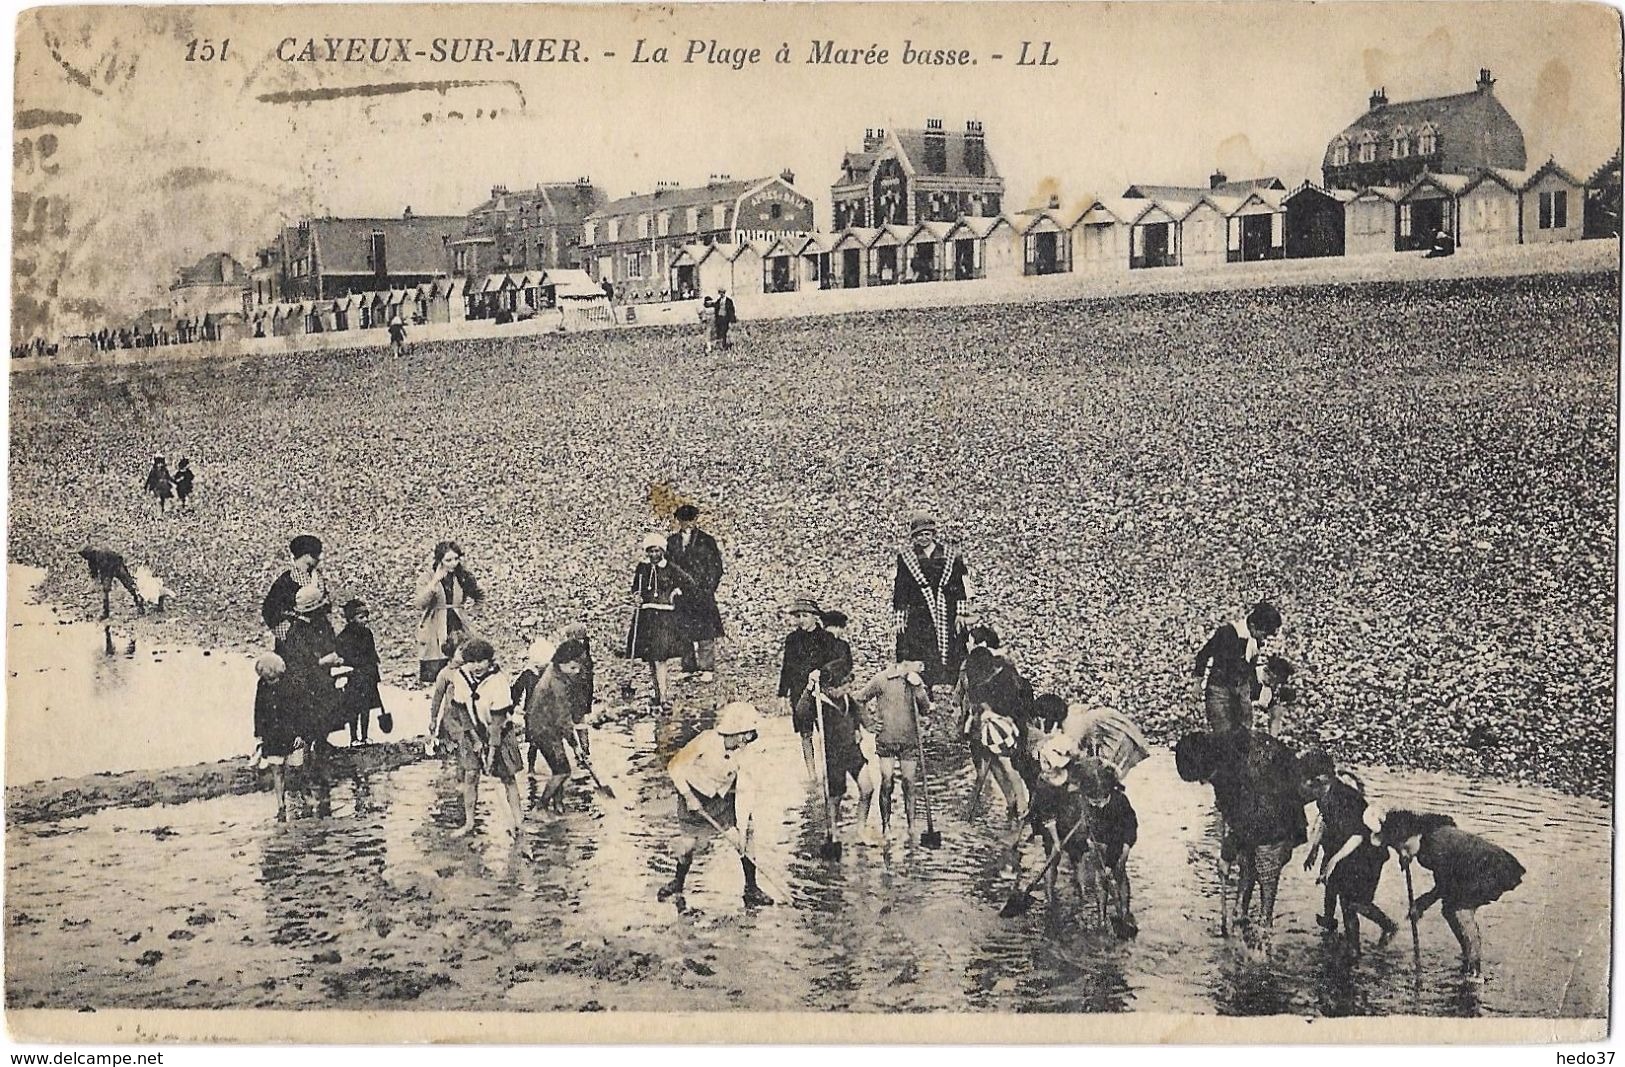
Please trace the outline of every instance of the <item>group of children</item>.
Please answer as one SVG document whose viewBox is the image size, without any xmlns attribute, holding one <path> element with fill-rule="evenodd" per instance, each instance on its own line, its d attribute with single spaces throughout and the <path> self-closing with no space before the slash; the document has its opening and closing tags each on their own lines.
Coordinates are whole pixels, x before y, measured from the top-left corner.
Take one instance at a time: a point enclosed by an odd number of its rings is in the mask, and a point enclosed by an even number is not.
<svg viewBox="0 0 1625 1067">
<path fill-rule="evenodd" d="M 178 460 L 175 470 L 171 472 L 163 455 L 155 455 L 144 484 L 144 491 L 157 499 L 161 513 L 169 511 L 173 500 L 177 507 L 186 508 L 194 487 L 194 474 L 189 459 L 184 457 Z"/>
</svg>

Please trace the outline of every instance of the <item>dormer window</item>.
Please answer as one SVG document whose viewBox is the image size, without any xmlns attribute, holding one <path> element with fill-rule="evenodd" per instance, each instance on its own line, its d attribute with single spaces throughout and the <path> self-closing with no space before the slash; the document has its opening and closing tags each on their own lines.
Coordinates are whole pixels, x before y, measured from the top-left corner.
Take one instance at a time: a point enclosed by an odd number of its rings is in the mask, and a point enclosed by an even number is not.
<svg viewBox="0 0 1625 1067">
<path fill-rule="evenodd" d="M 1410 154 L 1410 130 L 1404 126 L 1398 126 L 1391 135 L 1391 158 L 1398 159 L 1407 158 Z"/>
<path fill-rule="evenodd" d="M 1332 144 L 1332 165 L 1340 167 L 1349 165 L 1350 157 L 1350 146 L 1346 137 L 1339 135 Z"/>
<path fill-rule="evenodd" d="M 1370 163 L 1375 161 L 1376 155 L 1376 137 L 1372 132 L 1366 131 L 1360 135 L 1358 146 L 1358 158 L 1360 163 Z"/>
<path fill-rule="evenodd" d="M 1425 156 L 1432 155 L 1437 152 L 1437 135 L 1435 127 L 1430 123 L 1421 128 L 1418 134 L 1418 154 Z"/>
</svg>

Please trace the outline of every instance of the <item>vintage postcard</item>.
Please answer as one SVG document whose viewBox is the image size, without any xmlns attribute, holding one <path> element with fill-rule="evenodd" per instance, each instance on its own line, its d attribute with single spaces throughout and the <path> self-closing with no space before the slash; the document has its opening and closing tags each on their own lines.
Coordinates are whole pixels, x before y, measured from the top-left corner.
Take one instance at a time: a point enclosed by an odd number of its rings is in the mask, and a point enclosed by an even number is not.
<svg viewBox="0 0 1625 1067">
<path fill-rule="evenodd" d="M 137 6 L 33 8 L 16 19 L 6 659 L 4 989 L 9 1032 L 23 1041 L 1562 1042 L 1606 1035 L 1611 989 L 1620 330 L 1620 13 L 1591 3 L 1228 3 Z"/>
</svg>

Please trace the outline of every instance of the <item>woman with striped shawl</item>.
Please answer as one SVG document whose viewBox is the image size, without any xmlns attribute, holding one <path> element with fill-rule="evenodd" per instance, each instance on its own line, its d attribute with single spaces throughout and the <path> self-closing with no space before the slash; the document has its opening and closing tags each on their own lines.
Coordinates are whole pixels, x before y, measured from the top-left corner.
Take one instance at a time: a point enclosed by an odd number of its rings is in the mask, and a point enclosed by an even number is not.
<svg viewBox="0 0 1625 1067">
<path fill-rule="evenodd" d="M 893 605 L 896 662 L 917 661 L 925 665 L 923 676 L 927 686 L 954 685 L 965 654 L 965 639 L 960 619 L 961 609 L 973 596 L 965 562 L 957 547 L 938 541 L 936 519 L 922 510 L 909 516 L 910 546 L 898 553 L 894 584 Z"/>
</svg>

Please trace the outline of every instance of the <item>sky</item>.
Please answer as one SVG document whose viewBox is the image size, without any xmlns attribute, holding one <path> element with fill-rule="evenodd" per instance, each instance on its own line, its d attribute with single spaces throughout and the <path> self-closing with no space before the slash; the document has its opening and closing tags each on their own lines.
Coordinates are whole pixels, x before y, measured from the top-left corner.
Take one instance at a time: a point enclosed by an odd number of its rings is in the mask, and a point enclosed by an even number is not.
<svg viewBox="0 0 1625 1067">
<path fill-rule="evenodd" d="M 512 188 L 588 175 L 613 197 L 724 172 L 738 178 L 792 170 L 827 226 L 830 181 L 867 126 L 917 127 L 936 117 L 952 130 L 979 119 L 1007 186 L 1007 209 L 1120 193 L 1131 182 L 1201 184 L 1216 166 L 1234 177 L 1316 178 L 1326 141 L 1365 110 L 1370 90 L 1383 85 L 1392 101 L 1471 90 L 1481 66 L 1493 70 L 1498 96 L 1523 128 L 1532 168 L 1551 155 L 1583 179 L 1620 145 L 1619 16 L 1603 5 L 1559 3 L 1078 3 L 796 4 L 540 7 L 36 8 L 20 20 L 17 44 L 18 138 L 56 137 L 49 154 L 14 169 L 14 191 L 36 207 L 16 218 L 14 277 L 19 325 L 69 326 L 98 314 L 160 305 L 176 268 L 217 249 L 246 261 L 283 223 L 310 212 L 345 215 L 464 214 L 500 183 Z M 398 36 L 431 53 L 435 38 L 490 37 L 501 51 L 514 36 L 580 39 L 587 63 L 284 62 L 276 53 L 295 54 L 307 38 Z M 824 66 L 805 63 L 813 39 L 891 52 L 887 65 Z M 763 52 L 757 65 L 682 63 L 690 39 Z M 902 65 L 903 42 L 935 49 L 969 49 L 976 65 L 952 68 Z M 1016 67 L 1022 41 L 1049 42 L 1053 67 Z M 185 61 L 188 42 L 229 40 L 226 59 Z M 671 52 L 668 64 L 629 62 L 638 39 Z M 790 44 L 791 64 L 771 61 L 781 43 Z"/>
</svg>

